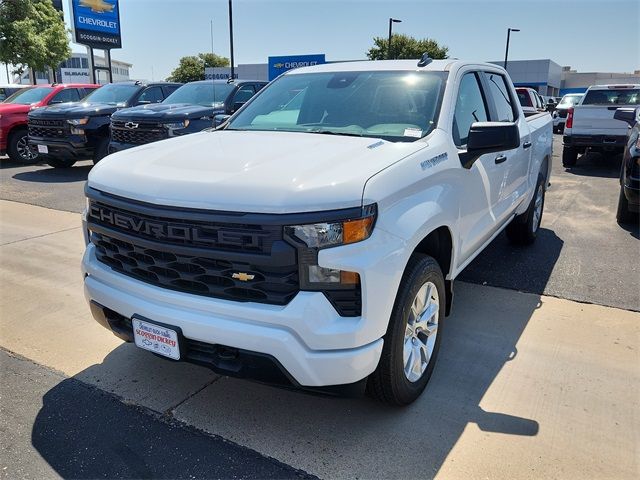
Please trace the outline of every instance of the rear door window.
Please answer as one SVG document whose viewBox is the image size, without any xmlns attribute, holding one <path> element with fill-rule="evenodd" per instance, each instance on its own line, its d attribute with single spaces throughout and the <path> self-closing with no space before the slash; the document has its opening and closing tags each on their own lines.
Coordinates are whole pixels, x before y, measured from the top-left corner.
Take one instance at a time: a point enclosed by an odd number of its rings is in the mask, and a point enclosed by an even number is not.
<svg viewBox="0 0 640 480">
<path fill-rule="evenodd" d="M 582 105 L 640 105 L 640 89 L 630 89 L 625 89 L 589 90 L 586 94 L 582 103 Z"/>
<path fill-rule="evenodd" d="M 487 81 L 487 85 L 494 105 L 496 118 L 492 118 L 493 121 L 506 122 L 513 122 L 515 119 L 515 112 L 513 99 L 505 79 L 502 75 L 488 72 L 484 74 Z"/>
<path fill-rule="evenodd" d="M 148 88 L 142 93 L 138 99 L 138 103 L 157 103 L 161 102 L 164 98 L 161 86 L 154 86 Z"/>
</svg>

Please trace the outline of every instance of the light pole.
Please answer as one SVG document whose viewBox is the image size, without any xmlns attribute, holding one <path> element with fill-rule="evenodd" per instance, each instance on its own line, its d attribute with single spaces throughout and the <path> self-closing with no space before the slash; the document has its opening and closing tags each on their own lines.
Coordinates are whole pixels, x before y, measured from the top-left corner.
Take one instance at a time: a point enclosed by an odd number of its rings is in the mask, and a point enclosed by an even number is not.
<svg viewBox="0 0 640 480">
<path fill-rule="evenodd" d="M 509 49 L 510 35 L 511 32 L 519 32 L 520 30 L 521 29 L 509 28 L 508 27 L 506 46 L 505 54 L 504 67 L 505 71 L 507 68 L 508 53 Z"/>
<path fill-rule="evenodd" d="M 231 65 L 230 72 L 231 73 L 230 77 L 233 81 L 234 77 L 234 60 L 233 37 L 233 30 L 232 7 L 232 0 L 229 0 L 229 20 L 230 42 L 230 61 Z"/>
<path fill-rule="evenodd" d="M 403 21 L 399 19 L 389 18 L 389 29 L 388 44 L 387 59 L 392 59 L 391 43 L 392 39 L 392 24 L 395 23 L 400 23 Z"/>
</svg>

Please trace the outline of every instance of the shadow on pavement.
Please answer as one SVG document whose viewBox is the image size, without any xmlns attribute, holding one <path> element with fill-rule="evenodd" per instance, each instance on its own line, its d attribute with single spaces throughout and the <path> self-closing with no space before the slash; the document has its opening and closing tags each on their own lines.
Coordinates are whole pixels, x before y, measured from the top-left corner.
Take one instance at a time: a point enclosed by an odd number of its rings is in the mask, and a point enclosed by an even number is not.
<svg viewBox="0 0 640 480">
<path fill-rule="evenodd" d="M 567 172 L 579 176 L 586 176 L 606 178 L 620 178 L 620 172 L 622 155 L 603 154 L 590 152 L 584 155 L 579 156 L 575 166 L 566 169 Z"/>
<path fill-rule="evenodd" d="M 534 244 L 526 247 L 512 245 L 504 232 L 500 235 L 482 252 L 473 261 L 459 276 L 459 280 L 481 284 L 485 284 L 537 294 L 543 294 L 550 277 L 557 262 L 564 244 L 563 240 L 557 236 L 555 232 L 546 228 L 541 228 L 538 232 L 538 238 Z"/>
<path fill-rule="evenodd" d="M 85 164 L 77 165 L 77 164 L 70 168 L 54 168 L 46 165 L 41 169 L 16 173 L 13 177 L 14 179 L 27 182 L 52 183 L 60 183 L 86 181 L 93 164 Z"/>
<path fill-rule="evenodd" d="M 132 406 L 126 405 L 110 395 L 70 378 L 61 382 L 44 395 L 42 407 L 35 420 L 31 438 L 32 444 L 38 452 L 62 478 L 244 478 L 310 478 L 304 474 L 249 450 L 178 424 L 165 422 Z"/>
<path fill-rule="evenodd" d="M 137 382 L 138 389 L 164 395 L 180 393 L 187 400 L 170 410 L 175 418 L 301 469 L 323 477 L 430 478 L 436 474 L 468 425 L 475 424 L 482 431 L 521 436 L 535 436 L 541 427 L 535 419 L 520 417 L 507 412 L 485 410 L 479 405 L 505 364 L 518 357 L 517 342 L 540 303 L 539 296 L 521 295 L 515 303 L 512 292 L 493 288 L 489 299 L 486 288 L 461 282 L 457 286 L 454 313 L 441 328 L 444 336 L 440 357 L 430 384 L 418 401 L 405 408 L 394 408 L 366 399 L 341 399 L 313 396 L 223 377 L 194 395 L 189 391 L 176 391 L 171 382 L 164 382 L 162 377 L 175 378 L 182 371 L 188 372 L 188 365 L 163 361 L 154 375 L 148 375 L 148 362 L 124 362 L 137 347 L 125 344 L 112 351 L 102 362 L 83 371 L 76 377 L 94 379 L 93 384 L 103 385 L 115 376 Z M 145 426 L 123 422 L 114 405 L 80 401 L 71 388 L 63 382 L 47 393 L 33 430 L 33 444 L 40 454 L 64 477 L 85 476 L 145 476 L 157 465 L 189 465 L 194 461 L 190 451 L 198 452 L 200 463 L 216 463 L 216 452 L 201 449 L 184 441 L 181 433 L 170 429 L 150 433 L 141 441 L 140 436 Z M 222 477 L 230 477 L 234 472 L 221 472 Z M 129 448 L 139 445 L 135 455 Z"/>
</svg>

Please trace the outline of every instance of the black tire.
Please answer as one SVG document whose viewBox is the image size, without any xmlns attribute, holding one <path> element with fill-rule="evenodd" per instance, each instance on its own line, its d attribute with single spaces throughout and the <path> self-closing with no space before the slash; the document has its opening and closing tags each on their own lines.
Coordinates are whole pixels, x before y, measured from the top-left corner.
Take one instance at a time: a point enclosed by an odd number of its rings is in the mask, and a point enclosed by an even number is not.
<svg viewBox="0 0 640 480">
<path fill-rule="evenodd" d="M 577 161 L 578 154 L 578 150 L 572 147 L 564 147 L 563 149 L 562 162 L 564 167 L 572 167 L 576 165 Z"/>
<path fill-rule="evenodd" d="M 421 254 L 414 254 L 410 259 L 402 279 L 385 336 L 382 354 L 377 368 L 370 376 L 367 383 L 367 393 L 372 397 L 380 401 L 393 405 L 407 405 L 417 399 L 425 388 L 432 374 L 437 358 L 442 336 L 442 326 L 445 315 L 446 294 L 443 274 L 436 260 L 429 256 Z M 436 287 L 439 307 L 437 315 L 438 328 L 432 353 L 422 374 L 416 381 L 410 381 L 405 374 L 404 368 L 403 349 L 405 341 L 405 333 L 412 305 L 418 292 L 427 282 L 431 282 Z"/>
<path fill-rule="evenodd" d="M 621 184 L 618 203 L 616 217 L 618 224 L 625 224 L 638 223 L 640 220 L 640 214 L 632 212 L 629 209 L 628 199 L 625 196 L 623 187 Z"/>
<path fill-rule="evenodd" d="M 25 164 L 32 164 L 37 162 L 38 153 L 28 145 L 28 130 L 25 128 L 20 128 L 13 131 L 8 138 L 7 153 L 10 159 L 15 162 Z M 24 149 L 27 148 L 29 153 Z"/>
<path fill-rule="evenodd" d="M 513 244 L 520 245 L 529 245 L 535 242 L 542 219 L 544 209 L 545 193 L 545 176 L 539 173 L 533 197 L 528 208 L 523 214 L 516 216 L 506 228 L 506 233 L 508 238 Z M 536 219 L 536 202 L 540 196 L 539 214 Z"/>
<path fill-rule="evenodd" d="M 106 156 L 110 153 L 108 151 L 109 142 L 109 138 L 101 138 L 98 142 L 94 151 L 93 161 L 94 165 L 96 164 Z"/>
<path fill-rule="evenodd" d="M 69 168 L 73 166 L 76 162 L 77 161 L 73 159 L 63 158 L 47 158 L 46 163 L 52 167 L 57 168 Z"/>
</svg>

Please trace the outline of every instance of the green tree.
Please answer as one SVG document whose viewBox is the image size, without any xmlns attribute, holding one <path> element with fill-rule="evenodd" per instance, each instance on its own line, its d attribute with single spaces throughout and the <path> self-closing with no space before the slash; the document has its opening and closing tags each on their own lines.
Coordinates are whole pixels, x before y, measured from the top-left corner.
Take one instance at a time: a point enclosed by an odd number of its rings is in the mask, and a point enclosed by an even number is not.
<svg viewBox="0 0 640 480">
<path fill-rule="evenodd" d="M 50 67 L 55 67 L 70 56 L 69 37 L 61 14 L 54 8 L 51 0 L 1 0 L 0 5 L 0 62 L 14 65 L 14 73 L 22 74 L 26 68 L 43 71 Z"/>
<path fill-rule="evenodd" d="M 229 66 L 229 59 L 225 57 L 219 56 L 213 53 L 201 53 L 196 56 L 187 56 L 180 58 L 178 66 L 166 80 L 171 81 L 184 83 L 192 81 L 201 80 L 205 79 L 205 67 L 225 67 Z"/>
<path fill-rule="evenodd" d="M 431 59 L 444 59 L 448 58 L 448 47 L 439 45 L 437 41 L 429 38 L 419 39 L 403 34 L 393 34 L 391 44 L 392 58 L 397 59 L 420 59 L 424 53 L 428 53 Z M 374 44 L 367 53 L 368 58 L 372 60 L 380 60 L 388 58 L 388 38 L 377 37 L 373 38 Z"/>
</svg>

